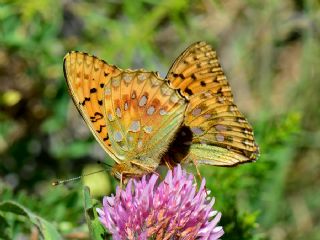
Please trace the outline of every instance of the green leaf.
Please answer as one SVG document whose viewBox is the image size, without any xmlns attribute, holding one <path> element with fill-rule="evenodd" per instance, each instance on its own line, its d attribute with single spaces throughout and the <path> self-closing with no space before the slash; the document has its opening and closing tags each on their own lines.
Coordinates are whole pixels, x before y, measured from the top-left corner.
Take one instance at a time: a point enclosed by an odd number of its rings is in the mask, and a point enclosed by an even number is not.
<svg viewBox="0 0 320 240">
<path fill-rule="evenodd" d="M 6 220 L 1 214 L 0 216 L 0 239 L 9 239 L 9 235 L 7 233 L 7 229 L 9 226 L 9 225 Z"/>
<path fill-rule="evenodd" d="M 90 195 L 90 190 L 86 185 L 84 188 L 84 201 L 85 215 L 89 230 L 91 238 L 97 240 L 101 240 L 105 239 L 106 232 L 99 220 L 98 217 L 96 210 L 97 204 L 93 204 Z"/>
<path fill-rule="evenodd" d="M 33 224 L 37 227 L 43 238 L 43 239 L 50 240 L 57 240 L 62 239 L 61 235 L 58 232 L 53 225 L 44 219 L 38 216 L 33 213 L 28 209 L 16 202 L 12 201 L 5 201 L 0 203 L 0 211 L 4 212 L 8 212 L 12 213 L 16 215 L 19 215 L 27 217 L 31 222 Z"/>
</svg>

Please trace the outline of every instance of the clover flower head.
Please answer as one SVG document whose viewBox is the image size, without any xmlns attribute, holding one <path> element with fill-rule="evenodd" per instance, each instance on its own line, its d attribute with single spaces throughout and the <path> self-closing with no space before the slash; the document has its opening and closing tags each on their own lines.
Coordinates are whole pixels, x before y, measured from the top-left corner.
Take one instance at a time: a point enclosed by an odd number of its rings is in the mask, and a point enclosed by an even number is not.
<svg viewBox="0 0 320 240">
<path fill-rule="evenodd" d="M 172 170 L 168 171 L 167 175 L 163 181 L 158 184 L 158 175 L 154 174 L 148 176 L 144 176 L 139 180 L 130 180 L 124 190 L 117 186 L 116 196 L 104 197 L 103 202 L 103 207 L 97 210 L 101 222 L 111 233 L 114 239 L 137 239 L 141 240 L 150 239 L 217 239 L 224 234 L 222 227 L 217 226 L 222 214 L 212 209 L 214 202 L 214 198 L 208 197 L 205 185 L 205 179 L 202 180 L 200 187 L 198 191 L 194 182 L 194 176 L 181 169 L 180 164 Z"/>
</svg>

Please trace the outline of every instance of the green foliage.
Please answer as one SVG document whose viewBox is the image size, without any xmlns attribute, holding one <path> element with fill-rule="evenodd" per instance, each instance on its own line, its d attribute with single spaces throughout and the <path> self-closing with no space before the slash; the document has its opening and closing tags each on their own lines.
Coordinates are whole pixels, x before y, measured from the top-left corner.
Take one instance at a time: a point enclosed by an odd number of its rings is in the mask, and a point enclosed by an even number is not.
<svg viewBox="0 0 320 240">
<path fill-rule="evenodd" d="M 285 177 L 292 159 L 291 155 L 293 150 L 292 146 L 295 142 L 300 129 L 300 117 L 295 113 L 290 113 L 286 116 L 280 117 L 275 120 L 265 119 L 259 121 L 260 125 L 256 125 L 256 130 L 259 137 L 258 142 L 260 147 L 261 155 L 256 163 L 244 165 L 238 168 L 219 168 L 214 171 L 203 166 L 203 171 L 207 179 L 213 179 L 213 181 L 208 183 L 208 187 L 213 193 L 217 200 L 216 206 L 223 214 L 222 225 L 226 227 L 226 239 L 264 239 L 263 235 L 257 235 L 253 233 L 261 227 L 256 222 L 261 222 L 272 225 L 282 213 L 278 211 L 279 207 L 279 203 L 283 197 L 282 195 L 285 187 Z M 269 209 L 266 213 L 261 209 Z M 225 189 L 231 190 L 226 192 Z"/>
<path fill-rule="evenodd" d="M 35 224 L 35 225 L 39 231 L 37 235 L 42 236 L 48 233 L 41 233 L 44 231 L 54 232 L 51 234 L 56 234 L 59 230 L 60 235 L 72 232 L 76 232 L 79 227 L 77 221 L 71 221 L 71 219 L 79 219 L 83 212 L 83 199 L 81 195 L 80 184 L 74 185 L 74 189 L 68 189 L 61 187 L 51 188 L 53 187 L 46 186 L 47 191 L 38 196 L 31 196 L 26 192 L 22 190 L 16 193 L 13 192 L 12 188 L 6 185 L 1 182 L 0 186 L 1 200 L 3 200 L 0 204 L 0 215 L 5 221 L 0 220 L 1 232 L 10 234 L 8 238 L 4 239 L 15 239 L 19 233 L 22 236 L 27 233 L 31 234 L 32 225 L 30 223 Z M 50 238 L 54 240 L 59 238 Z M 23 218 L 19 217 L 21 216 L 26 216 Z"/>
<path fill-rule="evenodd" d="M 90 191 L 88 187 L 84 187 L 84 206 L 86 219 L 88 226 L 91 238 L 94 239 L 101 240 L 105 239 L 105 238 L 106 233 L 103 227 L 97 217 L 97 213 L 95 209 L 97 208 L 98 204 L 93 204 L 92 201 L 90 194 Z M 98 207 L 101 207 L 101 203 L 100 206 Z"/>
<path fill-rule="evenodd" d="M 319 183 L 320 115 L 319 108 L 320 92 L 320 34 L 319 2 L 314 0 L 290 1 L 222 1 L 218 0 L 200 1 L 176 0 L 157 1 L 153 0 L 129 1 L 31 1 L 0 1 L 0 202 L 0 238 L 13 239 L 21 237 L 30 238 L 34 231 L 39 235 L 56 234 L 53 239 L 63 238 L 76 239 L 93 237 L 101 240 L 102 227 L 97 222 L 95 209 L 101 202 L 100 195 L 90 196 L 87 188 L 82 195 L 82 184 L 74 182 L 64 186 L 51 187 L 50 183 L 57 178 L 71 178 L 82 174 L 85 169 L 98 160 L 112 163 L 95 141 L 71 102 L 63 77 L 62 64 L 63 57 L 69 50 L 80 50 L 94 54 L 122 68 L 142 68 L 159 71 L 163 77 L 175 57 L 192 42 L 203 40 L 213 43 L 217 50 L 235 95 L 235 101 L 251 122 L 262 154 L 257 162 L 232 168 L 218 168 L 202 166 L 200 170 L 216 200 L 215 208 L 223 213 L 221 223 L 226 233 L 223 239 L 319 239 L 319 234 L 316 227 L 319 223 L 318 203 L 320 199 Z M 118 183 L 111 177 L 103 177 L 107 183 L 101 184 L 93 192 L 109 194 Z"/>
<path fill-rule="evenodd" d="M 62 238 L 53 225 L 47 221 L 31 212 L 30 210 L 24 207 L 16 202 L 12 201 L 3 201 L 5 202 L 0 202 L 0 212 L 9 213 L 11 213 L 17 216 L 23 216 L 27 218 L 26 221 L 23 219 L 19 219 L 20 221 L 29 222 L 36 226 L 39 232 L 40 236 L 44 239 L 48 239 L 57 240 L 62 239 Z M 9 223 L 4 219 L 6 218 L 1 217 L 2 222 L 1 226 L 4 226 L 4 228 L 0 230 L 3 235 L 2 238 L 8 238 L 6 239 L 13 238 L 6 234 L 7 229 L 6 229 L 9 225 Z"/>
</svg>

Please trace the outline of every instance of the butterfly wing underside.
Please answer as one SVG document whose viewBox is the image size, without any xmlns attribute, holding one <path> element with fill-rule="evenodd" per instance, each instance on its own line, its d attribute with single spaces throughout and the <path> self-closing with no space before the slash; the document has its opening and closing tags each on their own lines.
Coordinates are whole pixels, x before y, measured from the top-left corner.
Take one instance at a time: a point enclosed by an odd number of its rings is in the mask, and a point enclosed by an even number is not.
<svg viewBox="0 0 320 240">
<path fill-rule="evenodd" d="M 79 52 L 71 52 L 66 55 L 64 63 L 65 74 L 71 95 L 80 113 L 96 138 L 106 152 L 119 164 L 135 163 L 143 168 L 154 170 L 158 165 L 160 160 L 160 156 L 167 148 L 183 120 L 186 107 L 185 99 L 180 96 L 177 92 L 169 87 L 167 81 L 161 78 L 155 73 L 142 70 L 123 70 L 108 64 L 106 62 L 88 54 Z M 134 170 L 126 169 L 127 173 Z M 124 169 L 119 167 L 120 171 Z"/>
<path fill-rule="evenodd" d="M 127 160 L 134 160 L 136 164 L 140 164 L 148 168 L 155 169 L 158 165 L 160 161 L 160 157 L 168 147 L 171 141 L 183 120 L 186 107 L 185 99 L 178 95 L 178 93 L 169 87 L 167 81 L 161 78 L 155 73 L 142 70 L 127 70 L 111 78 L 111 81 L 106 84 L 105 89 L 105 116 L 107 116 L 107 124 L 110 137 L 113 148 L 118 152 L 124 152 L 123 158 Z"/>
<path fill-rule="evenodd" d="M 195 162 L 205 164 L 223 166 L 230 166 L 250 161 L 254 161 L 257 157 L 259 153 L 258 147 L 255 142 L 252 128 L 243 115 L 234 103 L 232 93 L 229 84 L 217 58 L 216 52 L 212 50 L 211 46 L 204 42 L 199 42 L 192 45 L 183 52 L 174 63 L 167 74 L 167 78 L 172 88 L 178 90 L 189 102 L 185 114 L 184 126 L 188 126 L 192 133 L 192 140 L 188 155 L 180 162 Z"/>
<path fill-rule="evenodd" d="M 104 150 L 117 162 L 119 162 L 119 157 L 111 146 L 111 142 L 109 136 L 106 126 L 106 119 L 104 115 L 104 106 L 103 102 L 104 92 L 104 84 L 110 81 L 112 75 L 121 72 L 114 66 L 110 65 L 103 61 L 95 57 L 89 55 L 85 53 L 73 51 L 67 54 L 64 59 L 64 72 L 70 94 L 78 110 L 93 134 Z"/>
</svg>

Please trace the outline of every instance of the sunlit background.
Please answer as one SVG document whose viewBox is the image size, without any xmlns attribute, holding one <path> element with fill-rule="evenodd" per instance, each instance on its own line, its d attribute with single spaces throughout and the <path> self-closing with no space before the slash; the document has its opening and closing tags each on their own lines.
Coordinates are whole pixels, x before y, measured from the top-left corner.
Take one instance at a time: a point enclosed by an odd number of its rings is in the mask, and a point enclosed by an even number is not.
<svg viewBox="0 0 320 240">
<path fill-rule="evenodd" d="M 212 195 L 216 197 L 215 208 L 223 213 L 221 224 L 227 232 L 222 239 L 268 239 L 277 240 L 320 239 L 319 223 L 320 219 L 320 58 L 320 3 L 316 0 L 301 0 L 263 1 L 213 0 L 191 1 L 183 0 L 105 1 L 101 0 L 91 1 L 52 0 L 34 1 L 15 0 L 0 2 L 0 200 L 15 200 L 55 225 L 65 238 L 73 239 L 87 236 L 87 230 L 83 214 L 82 182 L 74 182 L 65 186 L 51 187 L 51 181 L 58 179 L 71 178 L 97 169 L 96 162 L 100 160 L 113 164 L 95 140 L 74 106 L 68 93 L 62 70 L 63 57 L 70 49 L 88 52 L 122 68 L 142 68 L 157 71 L 164 77 L 175 58 L 191 43 L 201 40 L 211 43 L 217 51 L 234 93 L 235 101 L 253 126 L 262 155 L 257 162 L 232 168 L 202 167 L 201 172 L 206 179 Z M 7 220 L 8 225 L 0 224 L 0 231 L 16 238 L 34 235 L 31 223 L 0 212 L 0 223 Z M 93 195 L 97 198 L 112 193 L 118 183 L 107 172 L 86 177 L 85 182 L 91 186 Z"/>
</svg>

